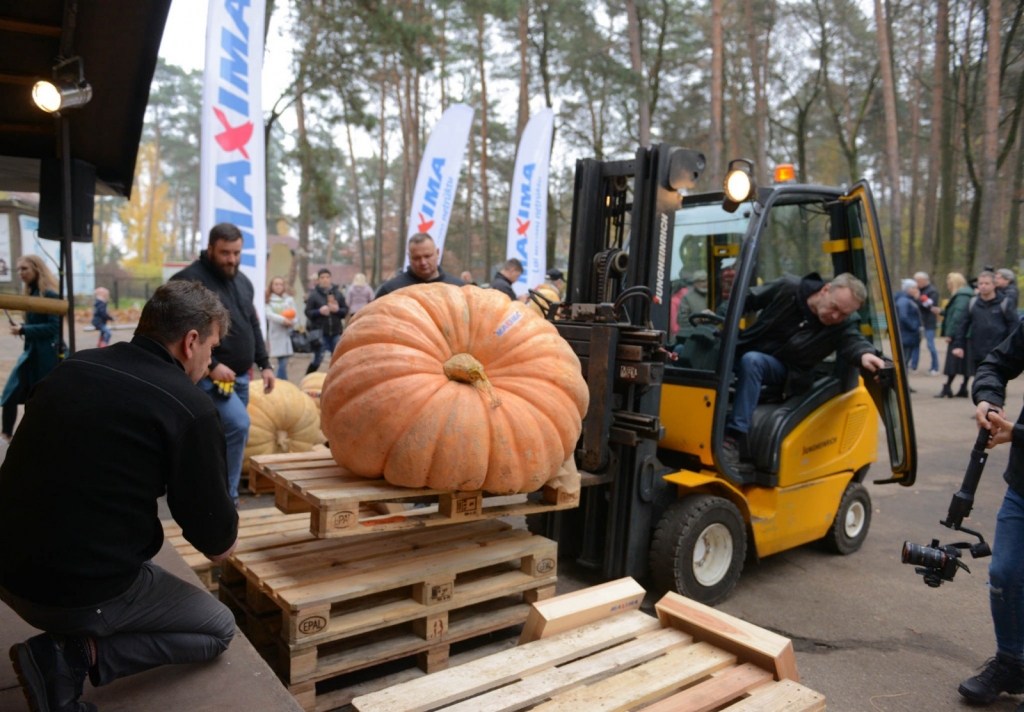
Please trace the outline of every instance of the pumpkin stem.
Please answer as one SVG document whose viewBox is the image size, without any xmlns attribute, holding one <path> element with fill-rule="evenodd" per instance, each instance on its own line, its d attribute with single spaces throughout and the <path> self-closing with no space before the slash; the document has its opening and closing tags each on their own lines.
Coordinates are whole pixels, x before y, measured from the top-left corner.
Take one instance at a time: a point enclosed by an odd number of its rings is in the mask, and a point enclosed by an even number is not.
<svg viewBox="0 0 1024 712">
<path fill-rule="evenodd" d="M 469 353 L 460 353 L 452 356 L 444 365 L 444 373 L 451 380 L 471 385 L 486 392 L 491 398 L 491 406 L 496 409 L 501 403 L 484 371 L 482 364 Z"/>
<path fill-rule="evenodd" d="M 278 447 L 282 452 L 290 452 L 289 441 L 289 436 L 288 431 L 278 430 L 275 435 L 275 440 Z"/>
</svg>

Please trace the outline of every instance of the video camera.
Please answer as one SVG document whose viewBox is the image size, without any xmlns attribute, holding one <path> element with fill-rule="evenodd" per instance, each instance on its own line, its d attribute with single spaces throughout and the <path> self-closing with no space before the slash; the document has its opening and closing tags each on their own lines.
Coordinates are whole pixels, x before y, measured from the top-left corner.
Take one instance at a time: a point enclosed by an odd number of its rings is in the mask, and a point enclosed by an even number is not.
<svg viewBox="0 0 1024 712">
<path fill-rule="evenodd" d="M 945 581 L 952 581 L 957 571 L 962 569 L 970 573 L 970 569 L 961 561 L 961 551 L 970 551 L 972 558 L 983 558 L 991 555 L 991 548 L 980 533 L 962 526 L 963 520 L 969 516 L 973 506 L 975 493 L 988 456 L 986 445 L 990 436 L 990 430 L 980 429 L 970 457 L 970 461 L 961 488 L 952 498 L 946 519 L 940 522 L 943 526 L 975 536 L 979 539 L 979 543 L 957 542 L 941 546 L 938 539 L 933 539 L 929 547 L 905 541 L 902 550 L 902 563 L 916 566 L 915 573 L 920 574 L 929 587 L 937 588 Z"/>
</svg>

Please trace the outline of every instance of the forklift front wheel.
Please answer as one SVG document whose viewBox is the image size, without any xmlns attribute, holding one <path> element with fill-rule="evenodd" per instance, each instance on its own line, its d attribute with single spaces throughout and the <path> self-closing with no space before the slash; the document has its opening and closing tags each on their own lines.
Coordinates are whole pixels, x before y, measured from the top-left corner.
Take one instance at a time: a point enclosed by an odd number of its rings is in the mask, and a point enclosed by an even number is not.
<svg viewBox="0 0 1024 712">
<path fill-rule="evenodd" d="M 823 540 L 826 547 L 832 552 L 844 555 L 852 554 L 860 549 L 867 536 L 871 520 L 871 500 L 868 492 L 864 486 L 857 482 L 851 482 L 847 487 L 841 500 L 834 522 Z"/>
<path fill-rule="evenodd" d="M 733 503 L 723 498 L 704 495 L 692 495 L 674 503 L 667 509 L 655 531 L 650 554 L 650 565 L 655 584 L 660 592 L 671 590 L 708 605 L 715 605 L 727 597 L 739 579 L 746 553 L 746 538 L 742 515 Z"/>
</svg>

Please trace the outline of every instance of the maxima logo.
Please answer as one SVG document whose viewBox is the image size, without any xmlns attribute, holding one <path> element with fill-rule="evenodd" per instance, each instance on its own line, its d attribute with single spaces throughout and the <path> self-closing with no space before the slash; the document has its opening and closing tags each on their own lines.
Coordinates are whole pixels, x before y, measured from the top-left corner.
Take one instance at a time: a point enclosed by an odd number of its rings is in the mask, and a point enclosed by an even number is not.
<svg viewBox="0 0 1024 712">
<path fill-rule="evenodd" d="M 221 28 L 221 55 L 216 105 L 211 109 L 224 130 L 214 137 L 224 154 L 217 157 L 216 168 L 215 223 L 228 222 L 239 227 L 243 235 L 242 265 L 254 267 L 256 263 L 255 240 L 252 231 L 254 226 L 252 197 L 245 183 L 252 173 L 252 163 L 246 147 L 252 137 L 254 128 L 250 118 L 250 56 L 249 29 L 244 13 L 250 6 L 249 0 L 224 0 L 224 9 L 233 22 Z"/>
<path fill-rule="evenodd" d="M 515 217 L 517 226 L 515 231 L 519 237 L 516 242 L 516 251 L 524 267 L 529 263 L 529 256 L 526 250 L 530 240 L 527 235 L 531 222 L 530 217 L 533 193 L 532 179 L 536 164 L 532 163 L 523 166 L 520 193 L 519 207 Z M 522 273 L 517 281 L 526 284 L 527 280 L 527 270 Z"/>
<path fill-rule="evenodd" d="M 446 162 L 444 158 L 433 158 L 431 165 L 432 174 L 428 180 L 427 187 L 422 205 L 418 213 L 419 219 L 418 232 L 423 233 L 428 233 L 435 223 L 434 218 L 443 177 L 442 172 Z"/>
</svg>

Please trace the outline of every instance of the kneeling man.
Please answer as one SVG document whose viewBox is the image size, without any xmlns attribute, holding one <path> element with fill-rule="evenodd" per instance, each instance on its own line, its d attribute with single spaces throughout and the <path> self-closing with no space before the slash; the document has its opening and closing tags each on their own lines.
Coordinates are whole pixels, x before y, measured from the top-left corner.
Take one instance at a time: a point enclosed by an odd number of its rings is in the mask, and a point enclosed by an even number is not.
<svg viewBox="0 0 1024 712">
<path fill-rule="evenodd" d="M 210 660 L 226 650 L 236 630 L 231 612 L 207 592 L 173 576 L 151 562 L 164 540 L 156 500 L 166 493 L 169 508 L 187 540 L 215 562 L 231 554 L 237 541 L 237 513 L 227 490 L 225 439 L 217 408 L 196 384 L 209 368 L 211 352 L 230 325 L 230 317 L 217 296 L 196 282 L 174 281 L 158 289 L 144 308 L 132 342 L 79 352 L 61 364 L 34 388 L 0 471 L 0 599 L 29 624 L 46 632 L 14 646 L 9 652 L 32 711 L 95 712 L 96 706 L 79 700 L 87 676 L 95 687 L 160 665 Z"/>
</svg>

